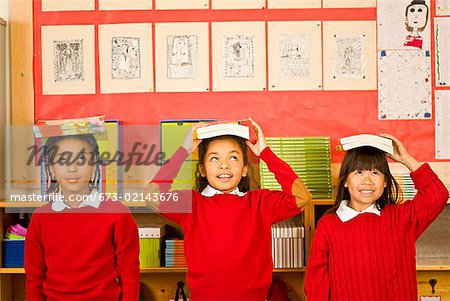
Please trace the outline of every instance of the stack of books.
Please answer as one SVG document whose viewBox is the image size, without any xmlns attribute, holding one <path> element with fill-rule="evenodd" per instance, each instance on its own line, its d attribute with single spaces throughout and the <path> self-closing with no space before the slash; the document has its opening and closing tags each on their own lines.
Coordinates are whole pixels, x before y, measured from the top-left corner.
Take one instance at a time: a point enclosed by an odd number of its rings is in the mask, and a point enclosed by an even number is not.
<svg viewBox="0 0 450 301">
<path fill-rule="evenodd" d="M 394 154 L 394 149 L 392 140 L 384 137 L 370 134 L 360 134 L 357 135 L 341 138 L 340 141 L 343 150 L 348 150 L 359 147 L 365 146 L 369 146 L 377 148 L 389 154 Z"/>
<path fill-rule="evenodd" d="M 165 242 L 166 247 L 165 250 L 165 266 L 168 267 L 186 267 L 186 261 L 184 251 L 184 240 L 174 239 L 167 239 Z"/>
<path fill-rule="evenodd" d="M 2 266 L 7 268 L 16 267 L 24 267 L 24 246 L 27 229 L 18 224 L 9 226 L 5 235 L 5 238 L 2 242 L 3 253 L 2 260 Z"/>
<path fill-rule="evenodd" d="M 161 250 L 162 240 L 164 236 L 164 226 L 159 227 L 145 228 L 138 228 L 139 236 L 140 253 L 139 256 L 140 266 L 141 268 L 154 267 L 160 267 L 163 259 L 161 257 L 162 253 Z"/>
<path fill-rule="evenodd" d="M 402 192 L 404 201 L 405 200 L 412 200 L 415 196 L 417 192 L 417 191 L 414 186 L 414 184 L 411 178 L 408 170 L 408 172 L 402 173 L 394 172 L 392 173 L 400 188 Z"/>
<path fill-rule="evenodd" d="M 279 223 L 272 225 L 272 255 L 274 264 L 274 268 L 299 268 L 304 267 L 304 227 L 298 223 L 295 223 L 291 221 L 284 221 Z"/>
<path fill-rule="evenodd" d="M 323 199 L 332 197 L 331 159 L 330 137 L 292 137 L 272 138 L 266 138 L 267 144 L 272 150 L 276 154 L 282 159 L 289 164 L 309 189 L 314 199 Z M 273 190 L 277 190 L 281 189 L 273 174 L 268 169 L 265 163 L 261 162 L 260 174 L 261 180 L 261 187 Z"/>
</svg>

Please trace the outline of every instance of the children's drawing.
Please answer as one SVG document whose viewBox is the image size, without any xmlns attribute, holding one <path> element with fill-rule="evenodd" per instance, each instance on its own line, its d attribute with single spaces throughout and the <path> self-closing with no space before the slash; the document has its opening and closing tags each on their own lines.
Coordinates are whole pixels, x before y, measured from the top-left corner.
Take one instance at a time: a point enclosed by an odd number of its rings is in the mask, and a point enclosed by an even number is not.
<svg viewBox="0 0 450 301">
<path fill-rule="evenodd" d="M 255 37 L 254 35 L 250 36 L 235 34 L 237 35 L 223 35 L 223 43 L 224 49 L 223 53 L 224 61 L 224 78 L 254 77 L 254 49 Z"/>
<path fill-rule="evenodd" d="M 111 42 L 111 73 L 112 79 L 124 80 L 129 79 L 140 79 L 141 77 L 140 45 L 140 39 L 137 37 L 112 37 Z"/>
<path fill-rule="evenodd" d="M 309 77 L 310 73 L 310 54 L 309 35 L 280 35 L 280 77 Z"/>
<path fill-rule="evenodd" d="M 441 16 L 450 16 L 450 0 L 436 0 L 436 15 Z"/>
<path fill-rule="evenodd" d="M 436 82 L 436 86 L 450 86 L 450 56 L 448 55 L 450 52 L 450 18 L 435 18 L 435 51 Z"/>
<path fill-rule="evenodd" d="M 450 159 L 450 100 L 450 90 L 437 90 L 435 96 L 435 102 L 436 124 L 436 159 Z"/>
<path fill-rule="evenodd" d="M 167 48 L 168 54 L 167 52 L 168 63 L 167 61 L 168 70 L 167 77 L 170 79 L 195 79 L 196 70 L 197 52 L 198 52 L 197 45 L 198 37 L 194 35 L 182 35 L 180 36 L 167 36 Z"/>
<path fill-rule="evenodd" d="M 365 57 L 364 53 L 365 37 L 364 35 L 335 35 L 335 46 L 334 59 L 335 63 L 334 78 L 365 78 Z"/>
<path fill-rule="evenodd" d="M 85 79 L 83 60 L 83 39 L 75 39 L 71 40 L 53 40 L 54 66 L 54 82 L 61 82 L 84 81 Z"/>
<path fill-rule="evenodd" d="M 413 50 L 385 50 L 380 52 L 379 61 L 379 69 L 378 76 L 379 80 L 378 95 L 379 102 L 378 110 L 380 119 L 430 119 L 432 110 L 431 93 L 431 79 L 430 56 L 428 51 L 412 49 Z"/>
<path fill-rule="evenodd" d="M 428 6 L 424 0 L 414 0 L 406 7 L 405 16 L 405 23 L 408 34 L 404 43 L 404 47 L 411 47 L 415 48 L 422 49 L 423 42 L 423 38 L 419 33 L 424 31 L 427 25 L 429 12 Z"/>
</svg>

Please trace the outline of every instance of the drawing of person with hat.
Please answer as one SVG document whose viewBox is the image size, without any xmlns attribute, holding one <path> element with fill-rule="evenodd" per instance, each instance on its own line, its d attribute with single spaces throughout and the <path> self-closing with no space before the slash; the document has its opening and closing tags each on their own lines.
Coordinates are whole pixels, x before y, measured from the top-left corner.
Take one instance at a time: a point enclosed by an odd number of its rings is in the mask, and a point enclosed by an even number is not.
<svg viewBox="0 0 450 301">
<path fill-rule="evenodd" d="M 406 28 L 409 32 L 404 43 L 404 47 L 412 47 L 422 49 L 423 39 L 418 32 L 422 32 L 426 27 L 428 21 L 429 9 L 425 1 L 426 0 L 414 0 L 406 7 L 405 16 L 405 22 Z"/>
</svg>

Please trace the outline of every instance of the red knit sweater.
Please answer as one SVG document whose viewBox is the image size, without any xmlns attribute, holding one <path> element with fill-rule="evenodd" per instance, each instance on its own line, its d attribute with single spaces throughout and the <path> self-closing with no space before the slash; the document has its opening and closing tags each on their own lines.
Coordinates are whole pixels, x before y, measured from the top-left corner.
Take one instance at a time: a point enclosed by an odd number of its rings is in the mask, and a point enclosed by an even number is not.
<svg viewBox="0 0 450 301">
<path fill-rule="evenodd" d="M 25 243 L 26 296 L 28 301 L 37 300 L 139 300 L 139 246 L 137 226 L 128 209 L 119 202 L 106 201 L 101 203 L 99 208 L 88 207 L 78 208 L 56 212 L 52 211 L 51 204 L 38 208 L 32 216 Z"/>
<path fill-rule="evenodd" d="M 212 197 L 206 197 L 195 191 L 188 191 L 193 200 L 183 199 L 189 203 L 186 208 L 193 213 L 160 213 L 165 217 L 181 225 L 185 236 L 184 244 L 187 263 L 187 280 L 193 301 L 208 300 L 265 300 L 271 283 L 273 266 L 271 252 L 271 225 L 293 216 L 301 212 L 291 191 L 294 181 L 298 178 L 294 171 L 283 161 L 276 156 L 269 148 L 265 148 L 259 157 L 267 163 L 270 171 L 274 173 L 278 181 L 282 186 L 283 192 L 264 189 L 250 191 L 243 197 L 227 194 L 217 194 Z M 167 191 L 174 176 L 187 156 L 186 150 L 180 148 L 165 166 L 158 173 L 152 182 L 158 183 L 161 191 Z M 160 203 L 160 212 L 164 209 L 167 204 Z"/>
<path fill-rule="evenodd" d="M 308 262 L 305 283 L 305 291 L 309 300 L 417 300 L 416 257 L 415 241 L 442 211 L 448 199 L 449 192 L 427 164 L 423 164 L 417 171 L 411 173 L 411 177 L 418 192 L 415 198 L 400 205 L 387 205 L 381 212 L 381 216 L 369 213 L 361 214 L 347 222 L 342 222 L 335 213 L 326 215 L 320 219 L 314 235 L 310 258 Z"/>
</svg>

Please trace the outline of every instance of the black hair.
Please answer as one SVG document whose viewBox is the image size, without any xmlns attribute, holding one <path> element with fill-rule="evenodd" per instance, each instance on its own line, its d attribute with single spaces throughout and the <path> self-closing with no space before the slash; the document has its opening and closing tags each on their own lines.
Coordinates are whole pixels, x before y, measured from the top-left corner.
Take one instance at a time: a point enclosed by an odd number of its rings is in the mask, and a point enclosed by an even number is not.
<svg viewBox="0 0 450 301">
<path fill-rule="evenodd" d="M 236 141 L 242 151 L 243 155 L 244 162 L 244 166 L 248 166 L 247 150 L 247 146 L 243 138 L 231 135 L 225 135 L 221 136 L 205 139 L 199 144 L 198 149 L 198 155 L 199 159 L 196 170 L 195 174 L 196 182 L 196 190 L 200 192 L 207 187 L 208 183 L 207 178 L 202 176 L 200 172 L 200 168 L 204 165 L 204 161 L 207 151 L 209 145 L 212 141 L 219 140 L 231 139 Z M 238 185 L 239 191 L 245 192 L 250 189 L 250 177 L 248 174 L 246 177 L 242 177 Z"/>
<path fill-rule="evenodd" d="M 401 200 L 401 191 L 397 182 L 390 171 L 386 156 L 384 152 L 376 148 L 368 146 L 364 146 L 348 150 L 344 158 L 340 169 L 334 206 L 326 213 L 332 213 L 336 211 L 342 200 L 350 200 L 350 194 L 348 189 L 345 185 L 348 175 L 354 171 L 359 170 L 377 170 L 385 176 L 386 186 L 380 198 L 375 201 L 375 205 L 381 212 L 386 204 L 398 204 Z"/>
<path fill-rule="evenodd" d="M 92 191 L 92 189 L 99 189 L 101 184 L 101 163 L 98 144 L 93 134 L 80 134 L 78 135 L 59 136 L 49 137 L 47 140 L 43 148 L 43 152 L 41 154 L 43 157 L 44 170 L 47 180 L 45 184 L 45 194 L 55 193 L 59 192 L 59 186 L 56 179 L 52 173 L 50 168 L 53 164 L 57 164 L 54 159 L 58 149 L 58 143 L 65 139 L 70 139 L 79 140 L 84 142 L 88 144 L 92 149 L 92 155 L 87 164 L 94 165 L 95 163 L 95 168 L 94 179 L 90 179 L 89 184 L 89 191 Z"/>
</svg>

